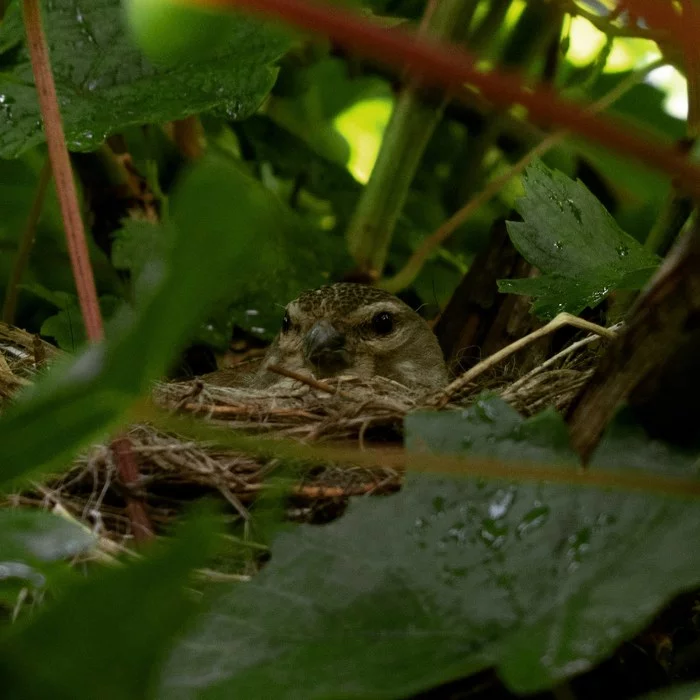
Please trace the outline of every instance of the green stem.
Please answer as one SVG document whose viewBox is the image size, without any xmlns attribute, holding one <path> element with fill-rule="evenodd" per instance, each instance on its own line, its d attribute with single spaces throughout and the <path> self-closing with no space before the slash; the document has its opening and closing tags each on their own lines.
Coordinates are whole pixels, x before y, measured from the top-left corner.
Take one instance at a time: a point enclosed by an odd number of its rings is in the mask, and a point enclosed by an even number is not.
<svg viewBox="0 0 700 700">
<path fill-rule="evenodd" d="M 111 186 L 119 186 L 130 187 L 130 179 L 128 171 L 123 163 L 116 155 L 106 141 L 95 151 L 95 155 L 99 161 L 103 173 Z M 134 192 L 135 196 L 138 193 Z"/>
<path fill-rule="evenodd" d="M 9 276 L 3 308 L 2 317 L 4 322 L 10 325 L 14 324 L 16 310 L 19 294 L 19 288 L 30 258 L 35 239 L 37 226 L 42 212 L 45 199 L 51 177 L 51 167 L 49 159 L 47 158 L 40 173 L 34 198 L 30 210 L 25 227 L 20 238 L 17 253 Z"/>
<path fill-rule="evenodd" d="M 489 7 L 483 19 L 474 30 L 469 37 L 469 45 L 471 50 L 479 54 L 483 52 L 488 48 L 504 22 L 506 15 L 511 4 L 511 0 L 491 0 Z"/>
<path fill-rule="evenodd" d="M 553 40 L 558 40 L 563 20 L 563 14 L 558 6 L 551 4 L 536 4 L 526 6 L 504 45 L 501 64 L 509 68 L 518 68 L 523 74 L 533 78 L 534 71 L 533 66 L 537 63 Z M 504 110 L 493 110 L 487 118 L 484 129 L 473 137 L 470 154 L 463 154 L 461 172 L 457 174 L 456 182 L 461 203 L 469 199 L 477 190 L 484 173 L 484 164 L 487 156 L 496 145 L 504 128 L 503 119 Z"/>
<path fill-rule="evenodd" d="M 696 206 L 696 200 L 688 196 L 682 189 L 678 187 L 678 183 L 672 182 L 672 189 L 668 195 L 663 207 L 647 237 L 644 244 L 646 248 L 662 256 L 667 253 Z M 679 141 L 680 150 L 694 159 L 699 142 L 698 137 L 693 135 L 694 130 L 690 122 L 690 113 L 687 127 L 688 137 Z M 690 92 L 691 81 L 689 79 L 688 88 Z"/>
<path fill-rule="evenodd" d="M 662 256 L 668 252 L 693 210 L 693 200 L 673 189 L 669 194 L 664 205 L 649 234 L 644 244 L 646 248 Z"/>
<path fill-rule="evenodd" d="M 361 270 L 369 272 L 372 277 L 379 276 L 384 265 L 395 226 L 408 194 L 409 189 L 426 146 L 443 112 L 445 100 L 437 108 L 425 103 L 424 90 L 417 81 L 407 86 L 400 96 L 387 129 L 372 174 L 359 202 L 346 234 L 350 252 Z M 465 35 L 477 3 L 463 0 L 440 0 L 426 25 L 426 32 L 435 38 L 452 39 Z"/>
</svg>

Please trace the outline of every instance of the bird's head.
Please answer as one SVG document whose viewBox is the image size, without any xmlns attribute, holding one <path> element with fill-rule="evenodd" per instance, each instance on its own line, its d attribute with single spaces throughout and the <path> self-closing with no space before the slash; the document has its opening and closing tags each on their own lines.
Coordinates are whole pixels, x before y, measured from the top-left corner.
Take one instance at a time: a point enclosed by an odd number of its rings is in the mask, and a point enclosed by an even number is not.
<svg viewBox="0 0 700 700">
<path fill-rule="evenodd" d="M 421 385 L 430 388 L 438 388 L 446 383 L 447 373 L 443 357 L 436 338 L 425 321 L 406 304 L 388 292 L 360 284 L 340 283 L 303 293 L 286 307 L 279 333 L 268 353 L 262 371 L 267 365 L 276 364 L 291 370 L 311 372 L 318 379 L 342 375 L 351 375 L 366 379 L 377 375 L 393 379 L 407 386 Z"/>
</svg>

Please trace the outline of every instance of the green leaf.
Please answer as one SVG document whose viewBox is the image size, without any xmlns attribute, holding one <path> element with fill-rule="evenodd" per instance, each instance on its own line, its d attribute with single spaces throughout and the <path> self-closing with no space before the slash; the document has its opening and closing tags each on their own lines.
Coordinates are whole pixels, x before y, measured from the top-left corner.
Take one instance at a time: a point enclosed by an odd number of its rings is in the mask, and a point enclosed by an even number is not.
<svg viewBox="0 0 700 700">
<path fill-rule="evenodd" d="M 43 588 L 54 563 L 89 550 L 95 542 L 94 536 L 76 523 L 72 523 L 66 519 L 43 511 L 23 509 L 14 510 L 4 509 L 0 511 L 0 599 L 12 601 L 22 587 Z"/>
<path fill-rule="evenodd" d="M 237 250 L 237 263 L 222 270 L 219 276 L 211 274 L 206 279 L 219 300 L 231 304 L 232 318 L 237 325 L 256 334 L 269 337 L 277 333 L 284 305 L 303 290 L 323 284 L 345 261 L 343 244 L 336 238 L 308 228 L 298 216 L 273 193 L 256 180 L 241 171 L 233 161 L 218 157 L 211 169 L 200 168 L 187 182 L 172 205 L 174 218 L 185 239 L 199 241 L 207 230 L 226 240 Z M 189 264 L 198 259 L 196 251 L 185 253 Z M 181 282 L 182 294 L 198 295 L 198 289 L 184 290 Z"/>
<path fill-rule="evenodd" d="M 335 216 L 340 220 L 342 229 L 351 215 L 362 188 L 345 167 L 325 158 L 312 149 L 304 140 L 281 127 L 268 117 L 260 114 L 236 126 L 236 131 L 245 139 L 259 163 L 270 162 L 279 177 L 302 180 L 305 189 L 317 197 L 332 202 Z"/>
<path fill-rule="evenodd" d="M 0 21 L 0 55 L 19 45 L 22 41 L 24 33 L 21 10 L 17 2 L 13 2 L 7 7 L 3 17 Z"/>
<path fill-rule="evenodd" d="M 69 351 L 74 351 L 86 342 L 87 336 L 78 300 L 75 294 L 62 291 L 53 291 L 37 283 L 21 285 L 21 288 L 50 303 L 59 309 L 58 313 L 47 318 L 43 323 L 40 330 L 41 335 L 54 339 L 60 348 Z M 100 308 L 104 319 L 110 319 L 123 301 L 117 297 L 109 295 L 99 297 Z"/>
<path fill-rule="evenodd" d="M 192 615 L 194 606 L 185 586 L 193 569 L 205 564 L 213 549 L 214 522 L 212 516 L 200 517 L 191 520 L 168 546 L 135 563 L 95 574 L 90 578 L 70 587 L 59 600 L 24 624 L 16 624 L 0 637 L 0 675 L 4 696 L 32 700 L 36 698 L 121 700 L 151 697 L 160 664 Z"/>
<path fill-rule="evenodd" d="M 86 341 L 86 332 L 82 320 L 80 308 L 77 303 L 68 309 L 63 309 L 56 314 L 47 318 L 43 323 L 40 330 L 41 335 L 46 337 L 53 338 L 61 349 L 69 351 L 74 351 Z"/>
<path fill-rule="evenodd" d="M 162 227 L 146 221 L 127 219 L 121 229 L 114 233 L 114 239 L 112 247 L 112 263 L 117 269 L 131 272 L 134 277 L 138 277 L 149 262 L 155 258 L 161 258 L 166 254 L 168 242 L 166 239 L 168 231 Z"/>
<path fill-rule="evenodd" d="M 0 514 L 0 561 L 18 560 L 31 563 L 50 562 L 74 556 L 88 550 L 95 542 L 94 536 L 78 525 L 64 518 L 43 511 L 22 509 L 1 509 Z"/>
<path fill-rule="evenodd" d="M 231 284 L 242 285 L 251 280 L 262 286 L 270 273 L 285 269 L 291 257 L 276 263 L 272 257 L 290 250 L 276 247 L 288 229 L 285 209 L 271 201 L 269 193 L 227 160 L 214 156 L 201 160 L 178 185 L 172 199 L 173 229 L 162 238 L 166 243 L 164 257 L 150 259 L 141 272 L 138 308 L 132 313 L 123 308 L 108 329 L 109 342 L 87 348 L 75 359 L 56 368 L 0 419 L 0 484 L 4 485 L 32 471 L 60 467 L 81 448 L 116 427 L 130 405 L 149 388 L 151 381 L 165 373 L 169 364 Z M 302 265 L 312 253 L 307 251 L 299 258 Z M 290 284 L 290 279 L 282 279 L 280 285 Z M 271 294 L 279 288 L 270 284 Z"/>
<path fill-rule="evenodd" d="M 124 391 L 115 391 L 100 380 L 105 373 L 103 348 L 95 347 L 83 352 L 75 361 L 58 366 L 31 392 L 26 392 L 25 401 L 20 401 L 4 413 L 0 423 L 0 486 L 7 488 L 15 484 L 18 478 L 37 474 L 41 468 L 47 471 L 59 468 L 91 441 L 106 436 L 107 431 L 115 427 L 135 397 Z"/>
<path fill-rule="evenodd" d="M 494 666 L 510 688 L 519 693 L 536 692 L 593 666 L 646 624 L 659 608 L 678 592 L 700 584 L 700 551 L 686 544 L 695 537 L 700 503 L 653 495 L 547 483 L 515 483 L 411 473 L 403 490 L 392 498 L 355 500 L 344 518 L 321 528 L 305 526 L 276 538 L 270 562 L 250 584 L 230 588 L 175 651 L 163 676 L 159 697 L 177 700 L 188 698 L 272 697 L 279 698 L 405 698 L 426 688 Z M 544 459 L 548 436 L 554 436 L 548 459 L 558 464 L 572 460 L 562 419 L 552 413 L 524 421 L 497 400 L 483 400 L 480 406 L 458 413 L 424 413 L 410 416 L 406 424 L 408 446 L 424 450 L 518 456 Z M 412 462 L 419 468 L 422 454 L 413 452 Z M 628 456 L 618 451 L 618 463 Z"/>
<path fill-rule="evenodd" d="M 525 421 L 516 410 L 504 402 L 485 393 L 468 410 L 457 412 L 433 412 L 412 414 L 406 417 L 407 441 L 407 450 L 417 452 L 428 446 L 430 452 L 459 454 L 465 453 L 505 460 L 540 462 L 556 458 L 558 464 L 579 465 L 580 460 L 569 444 L 568 427 L 554 410 L 547 410 Z"/>
<path fill-rule="evenodd" d="M 73 308 L 77 305 L 77 299 L 76 295 L 68 292 L 57 290 L 52 290 L 39 283 L 21 284 L 21 288 L 46 301 L 54 306 L 58 309 L 65 310 Z"/>
<path fill-rule="evenodd" d="M 289 35 L 244 16 L 236 16 L 228 41 L 213 56 L 168 68 L 151 65 L 135 46 L 125 27 L 125 14 L 120 0 L 106 0 L 76 4 L 73 0 L 54 0 L 44 5 L 44 22 L 68 145 L 71 150 L 93 150 L 111 134 L 131 125 L 166 122 L 209 111 L 229 119 L 242 119 L 255 111 L 274 83 L 276 71 L 271 66 L 287 49 L 290 43 Z M 16 64 L 0 76 L 0 157 L 14 157 L 44 139 L 28 54 L 23 48 Z"/>
<path fill-rule="evenodd" d="M 539 161 L 528 167 L 523 179 L 526 195 L 515 205 L 524 222 L 506 222 L 512 242 L 525 259 L 541 271 L 541 277 L 516 280 L 499 280 L 499 291 L 536 297 L 532 310 L 541 318 L 551 318 L 562 312 L 577 314 L 587 307 L 596 307 L 613 289 L 639 289 L 659 265 L 659 258 L 621 230 L 613 218 L 581 182 L 574 182 L 561 173 L 551 170 Z"/>
</svg>

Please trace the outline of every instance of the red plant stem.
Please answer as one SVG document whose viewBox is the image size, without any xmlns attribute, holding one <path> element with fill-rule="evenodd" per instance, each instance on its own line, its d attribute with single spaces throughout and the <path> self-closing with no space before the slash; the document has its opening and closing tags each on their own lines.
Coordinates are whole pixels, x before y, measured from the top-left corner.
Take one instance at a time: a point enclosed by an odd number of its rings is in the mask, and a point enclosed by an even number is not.
<svg viewBox="0 0 700 700">
<path fill-rule="evenodd" d="M 408 69 L 419 79 L 452 90 L 462 87 L 466 83 L 478 88 L 492 103 L 504 107 L 517 103 L 526 107 L 532 120 L 546 125 L 563 127 L 658 169 L 677 179 L 689 193 L 700 195 L 700 167 L 693 165 L 678 150 L 651 137 L 649 133 L 627 124 L 597 117 L 587 112 L 585 107 L 562 99 L 548 86 L 540 86 L 526 90 L 517 76 L 496 70 L 485 73 L 476 69 L 474 56 L 454 45 L 440 44 L 400 28 L 387 30 L 368 21 L 356 13 L 307 0 L 178 0 L 187 4 L 232 9 L 241 8 L 270 17 L 275 17 L 295 26 L 328 36 L 339 45 L 401 69 Z M 634 0 L 635 4 L 641 4 L 641 0 Z"/>
<path fill-rule="evenodd" d="M 113 440 L 112 447 L 117 463 L 120 477 L 127 490 L 126 501 L 126 508 L 134 539 L 138 544 L 152 539 L 154 535 L 144 502 L 137 497 L 128 493 L 128 489 L 138 484 L 140 476 L 138 467 L 130 439 L 124 435 Z"/>
<path fill-rule="evenodd" d="M 24 15 L 27 39 L 45 132 L 51 166 L 55 180 L 79 302 L 88 338 L 94 342 L 101 340 L 104 335 L 102 320 L 87 244 L 61 118 L 48 50 L 41 21 L 39 0 L 23 0 Z M 112 444 L 120 476 L 127 488 L 138 482 L 139 478 L 138 468 L 130 440 L 124 436 L 115 439 Z M 144 503 L 133 496 L 127 496 L 127 511 L 135 541 L 140 542 L 152 537 L 153 533 Z"/>
<path fill-rule="evenodd" d="M 54 175 L 78 297 L 88 338 L 93 342 L 103 338 L 103 326 L 93 274 L 90 261 L 83 223 L 62 124 L 48 50 L 42 26 L 39 0 L 23 0 L 23 6 L 27 40 L 52 169 Z"/>
</svg>

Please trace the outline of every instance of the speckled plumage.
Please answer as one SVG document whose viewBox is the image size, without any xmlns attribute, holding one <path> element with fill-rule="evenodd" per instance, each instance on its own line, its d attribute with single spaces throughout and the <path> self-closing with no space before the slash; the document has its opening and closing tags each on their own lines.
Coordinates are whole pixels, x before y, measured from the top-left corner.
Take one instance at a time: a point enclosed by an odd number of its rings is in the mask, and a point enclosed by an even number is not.
<svg viewBox="0 0 700 700">
<path fill-rule="evenodd" d="M 395 296 L 383 290 L 365 285 L 349 283 L 338 283 L 303 292 L 294 302 L 300 312 L 319 318 L 328 315 L 339 318 L 355 310 L 359 307 L 376 301 L 397 300 Z"/>
<path fill-rule="evenodd" d="M 319 379 L 341 375 L 357 376 L 366 379 L 379 375 L 399 382 L 403 385 L 437 389 L 447 382 L 447 371 L 437 339 L 425 321 L 406 304 L 388 292 L 369 286 L 347 283 L 339 283 L 304 292 L 285 308 L 289 326 L 278 335 L 268 351 L 254 382 L 259 388 L 289 381 L 266 370 L 269 365 L 279 365 L 291 370 L 313 375 Z M 391 316 L 390 332 L 377 332 L 373 319 L 382 314 Z"/>
</svg>

